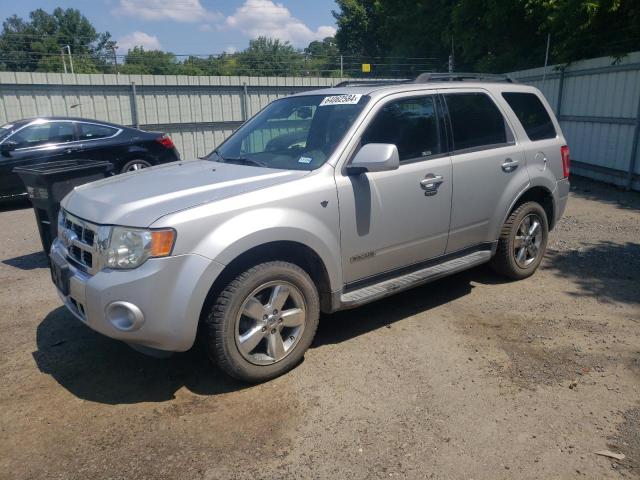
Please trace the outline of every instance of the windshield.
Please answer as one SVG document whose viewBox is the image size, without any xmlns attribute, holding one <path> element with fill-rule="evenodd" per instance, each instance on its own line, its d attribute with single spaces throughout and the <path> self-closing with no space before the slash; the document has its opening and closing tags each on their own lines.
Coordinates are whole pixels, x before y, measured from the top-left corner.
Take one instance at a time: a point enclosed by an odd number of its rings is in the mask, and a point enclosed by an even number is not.
<svg viewBox="0 0 640 480">
<path fill-rule="evenodd" d="M 205 158 L 216 161 L 262 166 L 270 168 L 296 170 L 313 170 L 324 164 L 368 101 L 369 97 L 358 94 L 346 95 L 314 95 L 290 97 L 275 101 L 245 124 L 217 149 Z"/>
<path fill-rule="evenodd" d="M 0 141 L 2 140 L 10 134 L 14 129 L 15 125 L 13 124 L 7 124 L 0 126 Z"/>
</svg>

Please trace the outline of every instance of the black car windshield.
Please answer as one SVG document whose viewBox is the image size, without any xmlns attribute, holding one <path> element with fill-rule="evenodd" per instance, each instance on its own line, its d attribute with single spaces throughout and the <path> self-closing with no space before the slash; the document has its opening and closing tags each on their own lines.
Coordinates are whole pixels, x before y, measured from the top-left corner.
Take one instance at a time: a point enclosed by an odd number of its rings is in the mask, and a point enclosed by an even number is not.
<svg viewBox="0 0 640 480">
<path fill-rule="evenodd" d="M 17 126 L 14 124 L 6 124 L 1 126 L 0 127 L 0 141 L 2 140 L 15 130 Z"/>
<path fill-rule="evenodd" d="M 341 95 L 311 95 L 288 97 L 273 102 L 239 129 L 217 149 L 205 158 L 216 161 L 268 167 L 278 169 L 313 170 L 324 164 L 368 101 L 369 97 L 359 94 Z"/>
</svg>

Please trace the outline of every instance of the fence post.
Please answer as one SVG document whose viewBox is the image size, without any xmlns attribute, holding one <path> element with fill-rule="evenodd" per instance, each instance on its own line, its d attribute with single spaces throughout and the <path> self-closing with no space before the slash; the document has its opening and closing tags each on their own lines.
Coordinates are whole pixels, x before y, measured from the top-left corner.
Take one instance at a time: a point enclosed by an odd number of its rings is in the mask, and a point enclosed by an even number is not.
<svg viewBox="0 0 640 480">
<path fill-rule="evenodd" d="M 633 178 L 635 171 L 636 160 L 638 155 L 638 148 L 640 132 L 640 96 L 639 94 L 635 126 L 634 130 L 629 167 L 627 178 L 627 189 L 632 190 Z"/>
<path fill-rule="evenodd" d="M 243 120 L 244 121 L 248 120 L 249 116 L 248 105 L 248 90 L 247 83 L 243 82 L 242 90 L 242 94 Z"/>
<path fill-rule="evenodd" d="M 137 128 L 139 128 L 139 123 L 137 103 L 137 97 L 136 84 L 132 80 L 131 85 L 131 109 L 133 125 Z"/>
<path fill-rule="evenodd" d="M 561 112 L 562 100 L 564 83 L 565 71 L 565 66 L 561 66 L 560 69 L 559 86 L 557 102 L 556 111 L 556 115 L 558 118 L 558 120 L 560 120 Z"/>
</svg>

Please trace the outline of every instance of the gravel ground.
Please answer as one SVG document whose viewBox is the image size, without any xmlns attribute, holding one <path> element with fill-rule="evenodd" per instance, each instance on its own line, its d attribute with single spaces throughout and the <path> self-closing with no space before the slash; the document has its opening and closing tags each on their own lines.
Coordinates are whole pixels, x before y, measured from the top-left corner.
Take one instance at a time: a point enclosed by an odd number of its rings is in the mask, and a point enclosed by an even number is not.
<svg viewBox="0 0 640 480">
<path fill-rule="evenodd" d="M 221 479 L 260 478 L 448 478 L 484 479 L 521 478 L 640 478 L 640 196 L 576 178 L 566 215 L 551 235 L 547 256 L 538 274 L 522 282 L 504 282 L 485 268 L 475 269 L 355 310 L 322 317 L 316 340 L 300 366 L 285 376 L 262 385 L 248 387 L 227 379 L 208 365 L 198 349 L 160 361 L 144 357 L 118 342 L 100 336 L 78 322 L 60 306 L 39 247 L 32 210 L 25 208 L 0 212 L 0 373 L 0 478 L 22 479 L 167 478 Z M 622 453 L 627 457 L 620 462 L 593 453 L 604 449 Z"/>
</svg>

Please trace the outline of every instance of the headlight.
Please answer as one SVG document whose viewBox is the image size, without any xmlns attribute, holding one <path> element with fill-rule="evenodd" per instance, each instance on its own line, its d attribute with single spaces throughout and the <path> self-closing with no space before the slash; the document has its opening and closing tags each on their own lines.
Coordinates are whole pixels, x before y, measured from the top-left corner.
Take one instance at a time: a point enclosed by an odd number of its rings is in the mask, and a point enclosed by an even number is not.
<svg viewBox="0 0 640 480">
<path fill-rule="evenodd" d="M 111 233 L 109 243 L 105 255 L 104 267 L 119 269 L 130 269 L 138 267 L 151 257 L 162 257 L 170 255 L 172 250 L 176 235 L 173 229 L 158 230 L 138 229 L 123 227 L 113 227 Z"/>
</svg>

